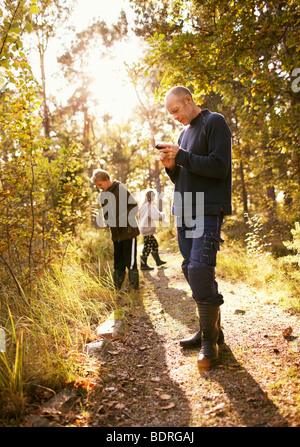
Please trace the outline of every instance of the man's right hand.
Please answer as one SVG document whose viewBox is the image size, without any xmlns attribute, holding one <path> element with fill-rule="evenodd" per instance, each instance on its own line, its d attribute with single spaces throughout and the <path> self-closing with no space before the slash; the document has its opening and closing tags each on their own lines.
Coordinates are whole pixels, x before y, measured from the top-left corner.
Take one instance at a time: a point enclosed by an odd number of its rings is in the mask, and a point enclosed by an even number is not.
<svg viewBox="0 0 300 447">
<path fill-rule="evenodd" d="M 169 157 L 170 156 L 163 153 L 161 153 L 160 156 L 160 160 L 163 164 L 165 167 L 171 171 L 174 169 L 176 165 L 174 159 Z"/>
</svg>

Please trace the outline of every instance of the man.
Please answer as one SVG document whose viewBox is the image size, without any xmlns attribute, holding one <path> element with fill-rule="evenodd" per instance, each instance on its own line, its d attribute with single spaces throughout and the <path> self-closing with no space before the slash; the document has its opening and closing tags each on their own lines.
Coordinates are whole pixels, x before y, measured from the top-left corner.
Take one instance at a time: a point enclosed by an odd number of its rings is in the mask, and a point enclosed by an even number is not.
<svg viewBox="0 0 300 447">
<path fill-rule="evenodd" d="M 110 227 L 111 235 L 114 247 L 114 267 L 113 278 L 115 287 L 117 290 L 121 289 L 123 283 L 126 275 L 126 268 L 128 269 L 129 283 L 131 288 L 135 290 L 139 289 L 139 275 L 137 267 L 137 238 L 139 231 L 136 219 L 138 208 L 136 201 L 123 184 L 117 181 L 111 181 L 109 174 L 105 170 L 98 169 L 93 172 L 91 180 L 101 191 L 99 198 L 99 203 L 102 207 L 105 223 Z"/>
<path fill-rule="evenodd" d="M 168 175 L 175 186 L 174 190 L 173 211 L 177 220 L 177 231 L 179 247 L 183 257 L 182 270 L 190 286 L 198 308 L 200 329 L 195 336 L 190 339 L 181 340 L 180 345 L 185 348 L 201 347 L 198 359 L 198 366 L 200 370 L 207 369 L 218 359 L 218 341 L 222 342 L 223 334 L 220 328 L 220 306 L 223 302 L 223 297 L 218 291 L 218 285 L 215 278 L 216 257 L 220 242 L 224 241 L 220 238 L 223 216 L 231 213 L 231 134 L 228 126 L 223 116 L 217 113 L 212 113 L 208 109 L 202 110 L 194 101 L 191 93 L 186 87 L 178 86 L 170 89 L 165 98 L 165 106 L 174 119 L 186 126 L 180 134 L 177 145 L 166 143 L 161 143 L 160 158 L 166 169 Z M 204 193 L 204 203 L 200 200 Z"/>
</svg>

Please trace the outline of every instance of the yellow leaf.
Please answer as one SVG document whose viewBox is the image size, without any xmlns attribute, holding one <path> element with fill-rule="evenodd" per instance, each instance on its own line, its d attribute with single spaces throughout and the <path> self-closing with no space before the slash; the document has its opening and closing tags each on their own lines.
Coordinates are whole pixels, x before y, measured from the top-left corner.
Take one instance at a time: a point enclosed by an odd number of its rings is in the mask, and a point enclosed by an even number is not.
<svg viewBox="0 0 300 447">
<path fill-rule="evenodd" d="M 37 14 L 39 11 L 39 7 L 35 5 L 31 5 L 30 10 L 32 14 Z"/>
</svg>

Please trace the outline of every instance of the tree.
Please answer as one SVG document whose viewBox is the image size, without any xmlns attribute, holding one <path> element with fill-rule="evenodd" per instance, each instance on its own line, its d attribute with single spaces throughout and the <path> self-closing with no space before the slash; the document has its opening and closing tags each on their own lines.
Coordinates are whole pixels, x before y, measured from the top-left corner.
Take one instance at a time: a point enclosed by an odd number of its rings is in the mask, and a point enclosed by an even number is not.
<svg viewBox="0 0 300 447">
<path fill-rule="evenodd" d="M 20 39 L 21 31 L 16 33 L 14 25 L 16 20 L 24 28 L 23 15 L 27 18 L 38 11 L 25 2 L 14 2 L 7 11 L 7 17 L 1 25 L 5 31 L 1 49 L 1 63 L 5 70 L 7 85 L 0 96 L 0 201 L 1 206 L 0 227 L 0 241 L 1 287 L 11 279 L 22 297 L 24 287 L 32 287 L 36 277 L 51 260 L 52 255 L 60 252 L 62 243 L 71 231 L 75 230 L 76 226 L 86 218 L 87 181 L 80 171 L 81 167 L 78 158 L 78 147 L 71 145 L 57 148 L 57 158 L 51 161 L 45 155 L 49 141 L 41 134 L 42 126 L 40 115 L 42 101 L 35 81 L 25 55 L 21 50 Z"/>
<path fill-rule="evenodd" d="M 49 42 L 56 34 L 57 31 L 67 19 L 71 11 L 72 6 L 74 2 L 63 2 L 60 0 L 35 0 L 34 5 L 36 13 L 28 23 L 28 29 L 33 31 L 37 39 L 37 45 L 40 61 L 41 78 L 42 86 L 43 108 L 43 120 L 44 134 L 47 139 L 50 139 L 50 119 L 46 88 L 45 57 Z"/>
<path fill-rule="evenodd" d="M 145 63 L 150 67 L 159 67 L 160 90 L 161 96 L 170 87 L 176 84 L 183 84 L 192 88 L 195 97 L 200 104 L 205 95 L 218 94 L 222 100 L 219 111 L 228 118 L 234 109 L 233 137 L 236 144 L 233 148 L 235 159 L 240 160 L 233 169 L 243 169 L 242 177 L 248 184 L 248 204 L 264 214 L 271 227 L 279 216 L 283 218 L 284 211 L 278 201 L 278 194 L 283 191 L 289 199 L 289 225 L 299 217 L 299 147 L 297 141 L 299 133 L 299 92 L 293 92 L 291 75 L 294 68 L 300 66 L 299 55 L 299 4 L 295 1 L 275 1 L 270 2 L 251 0 L 225 3 L 217 0 L 205 1 L 200 0 L 170 2 L 166 0 L 137 2 L 132 0 L 137 15 L 136 33 L 145 37 L 149 44 L 149 50 Z M 245 188 L 243 187 L 243 201 L 245 210 Z"/>
</svg>

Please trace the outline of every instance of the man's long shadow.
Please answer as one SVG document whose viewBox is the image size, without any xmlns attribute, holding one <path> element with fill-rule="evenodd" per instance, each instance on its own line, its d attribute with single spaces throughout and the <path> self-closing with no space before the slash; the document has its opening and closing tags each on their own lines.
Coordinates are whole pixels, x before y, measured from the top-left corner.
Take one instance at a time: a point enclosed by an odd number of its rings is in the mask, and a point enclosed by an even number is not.
<svg viewBox="0 0 300 447">
<path fill-rule="evenodd" d="M 163 266 L 159 268 L 155 274 L 153 275 L 152 271 L 144 271 L 143 273 L 145 277 L 159 292 L 157 296 L 164 310 L 173 318 L 188 327 L 188 332 L 181 335 L 185 336 L 191 334 L 199 330 L 199 326 L 198 321 L 195 302 L 186 290 L 177 288 L 173 286 L 170 289 L 169 283 L 169 279 L 165 272 L 166 267 Z M 185 282 L 185 279 L 180 267 L 180 271 L 182 275 L 182 281 Z M 169 293 L 162 293 L 162 290 L 169 291 Z"/>
<path fill-rule="evenodd" d="M 164 345 L 164 338 L 157 332 L 150 319 L 143 302 L 143 294 L 133 292 L 118 295 L 118 311 L 124 307 L 125 311 L 130 317 L 128 321 L 128 329 L 121 345 L 117 350 L 117 355 L 112 352 L 108 352 L 107 357 L 109 359 L 106 365 L 106 373 L 115 379 L 117 385 L 111 386 L 111 379 L 107 380 L 108 386 L 104 390 L 103 408 L 99 417 L 99 426 L 138 427 L 188 427 L 191 416 L 190 402 L 181 388 L 169 375 L 169 367 L 167 363 L 166 349 Z M 127 397 L 122 397 L 118 406 L 112 411 L 110 406 L 111 400 L 116 400 L 120 393 Z M 170 400 L 164 400 L 163 395 L 170 396 Z M 134 307 L 134 311 L 130 310 L 130 306 Z M 125 409 L 123 402 L 127 402 Z"/>
<path fill-rule="evenodd" d="M 229 399 L 231 410 L 235 411 L 239 420 L 243 426 L 278 427 L 287 427 L 289 422 L 281 415 L 277 407 L 268 397 L 268 396 L 245 368 L 241 366 L 228 345 L 225 342 L 220 348 L 218 363 L 212 370 L 208 372 L 210 379 L 220 384 Z M 259 415 L 259 423 L 258 420 L 258 413 Z"/>
<path fill-rule="evenodd" d="M 225 338 L 225 343 L 220 346 L 220 352 L 217 365 L 205 374 L 212 380 L 220 384 L 229 400 L 231 409 L 236 412 L 237 424 L 234 426 L 245 426 L 251 427 L 255 426 L 268 427 L 287 427 L 288 423 L 284 417 L 280 414 L 278 409 L 247 370 L 241 366 L 228 345 Z M 169 278 L 166 276 L 164 268 L 159 268 L 155 277 L 150 272 L 146 272 L 145 277 L 153 284 L 157 291 L 157 296 L 161 303 L 165 311 L 175 319 L 186 325 L 191 332 L 198 330 L 199 326 L 198 320 L 196 317 L 196 306 L 192 298 L 184 290 L 172 287 L 172 299 L 167 299 L 165 294 L 159 292 L 164 288 L 168 288 Z M 184 356 L 195 356 L 195 350 L 182 351 Z M 258 423 L 257 413 L 260 415 L 260 422 Z M 179 311 L 184 305 L 184 312 Z M 184 295 L 187 300 L 182 301 Z"/>
</svg>

